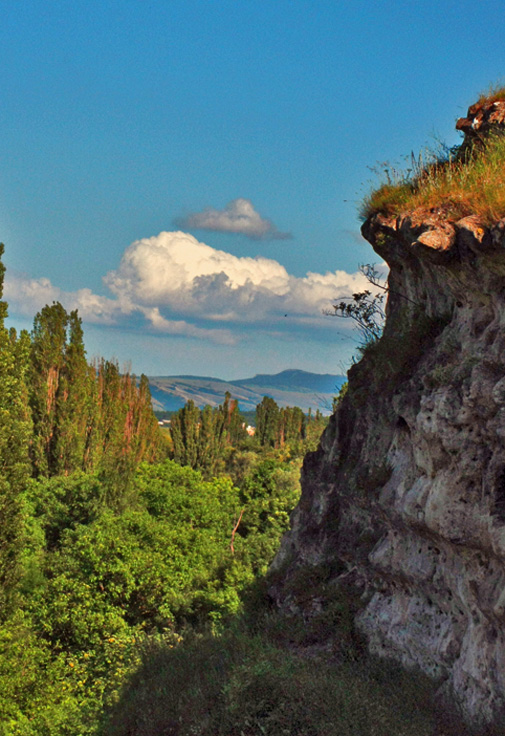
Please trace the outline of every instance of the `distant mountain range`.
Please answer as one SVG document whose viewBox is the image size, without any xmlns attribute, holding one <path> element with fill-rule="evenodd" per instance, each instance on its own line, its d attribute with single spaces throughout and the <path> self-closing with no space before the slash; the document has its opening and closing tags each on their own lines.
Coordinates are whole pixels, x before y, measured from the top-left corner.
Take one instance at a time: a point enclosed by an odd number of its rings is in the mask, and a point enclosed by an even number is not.
<svg viewBox="0 0 505 736">
<path fill-rule="evenodd" d="M 346 380 L 346 376 L 327 374 L 316 374 L 300 370 L 290 369 L 277 374 L 260 374 L 253 377 L 240 380 L 228 381 L 210 377 L 188 376 L 159 376 L 149 377 L 154 410 L 173 411 L 179 409 L 190 399 L 200 407 L 205 405 L 216 406 L 222 402 L 227 391 L 238 401 L 240 408 L 244 411 L 254 410 L 265 395 L 273 398 L 279 406 L 298 406 L 307 412 L 310 407 L 314 412 L 318 409 L 325 414 L 331 413 L 332 400 Z"/>
</svg>

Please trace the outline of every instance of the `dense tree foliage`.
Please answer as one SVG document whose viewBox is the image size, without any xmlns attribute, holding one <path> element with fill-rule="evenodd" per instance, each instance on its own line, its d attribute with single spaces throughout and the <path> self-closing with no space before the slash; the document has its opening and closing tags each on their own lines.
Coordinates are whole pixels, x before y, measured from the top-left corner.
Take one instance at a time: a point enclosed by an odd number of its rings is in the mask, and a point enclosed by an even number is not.
<svg viewBox="0 0 505 736">
<path fill-rule="evenodd" d="M 111 487 L 110 496 L 119 496 L 127 485 L 137 463 L 143 460 L 154 460 L 162 455 L 162 440 L 152 410 L 148 379 L 143 375 L 139 382 L 127 371 L 121 373 L 115 361 L 100 360 L 96 365 L 89 365 L 86 359 L 81 322 L 76 310 L 68 314 L 59 302 L 55 302 L 36 315 L 31 338 L 29 369 L 29 401 L 33 423 L 33 438 L 31 444 L 31 457 L 35 476 L 67 475 L 77 470 L 100 471 L 104 480 Z"/>
<path fill-rule="evenodd" d="M 81 472 L 31 480 L 22 495 L 25 544 L 21 561 L 23 574 L 18 589 L 19 608 L 0 628 L 0 724 L 6 724 L 1 734 L 98 734 L 101 708 L 112 703 L 127 675 L 136 667 L 144 647 L 155 641 L 175 645 L 188 623 L 197 626 L 207 621 L 217 625 L 224 617 L 239 611 L 241 592 L 265 571 L 287 526 L 289 512 L 298 498 L 298 467 L 272 459 L 263 459 L 245 479 L 241 490 L 225 475 L 207 482 L 199 472 L 169 460 L 155 464 L 141 463 L 136 470 L 126 505 L 119 511 L 109 507 L 100 475 Z"/>
<path fill-rule="evenodd" d="M 272 399 L 264 399 L 257 412 L 259 434 L 249 437 L 237 402 L 228 393 L 220 407 L 198 409 L 191 401 L 173 417 L 169 435 L 162 433 L 154 416 L 147 377 L 138 379 L 109 360 L 87 361 L 80 317 L 56 302 L 37 313 L 31 334 L 6 330 L 7 304 L 0 303 L 0 736 L 89 736 L 101 733 L 101 711 L 112 703 L 148 648 L 160 643 L 175 647 L 189 626 L 211 625 L 216 630 L 227 617 L 240 611 L 242 592 L 266 572 L 299 495 L 299 476 L 302 453 L 314 444 L 324 422 L 320 416 L 306 418 L 298 408 L 280 409 Z M 0 297 L 4 271 L 0 263 Z"/>
<path fill-rule="evenodd" d="M 20 495 L 26 485 L 29 471 L 28 458 L 28 446 L 30 431 L 30 423 L 26 400 L 26 388 L 24 380 L 28 362 L 27 358 L 28 346 L 27 335 L 22 333 L 19 339 L 14 330 L 9 331 L 5 326 L 5 319 L 7 315 L 7 303 L 0 300 L 0 511 L 0 619 L 9 611 L 19 574 L 19 565 L 22 543 L 22 521 Z M 4 267 L 0 262 L 0 298 L 3 293 Z M 3 253 L 4 246 L 0 244 L 0 257 Z"/>
<path fill-rule="evenodd" d="M 318 440 L 326 424 L 326 420 L 318 409 L 314 415 L 310 409 L 307 417 L 299 407 L 288 407 L 280 408 L 272 398 L 264 397 L 261 403 L 256 408 L 256 442 L 263 447 L 282 448 L 287 446 L 297 454 L 304 454 L 309 450 L 315 449 L 314 443 Z"/>
<path fill-rule="evenodd" d="M 36 315 L 32 332 L 29 371 L 30 404 L 34 428 L 34 436 L 31 448 L 33 465 L 36 474 L 46 476 L 70 472 L 82 466 L 88 421 L 86 402 L 89 394 L 90 371 L 85 356 L 81 325 L 76 311 L 68 315 L 60 303 L 55 302 L 52 306 L 46 306 Z"/>
<path fill-rule="evenodd" d="M 306 416 L 299 407 L 279 407 L 273 398 L 265 396 L 256 409 L 256 424 L 254 436 L 250 437 L 246 430 L 246 423 L 239 411 L 238 402 L 227 393 L 223 404 L 213 410 L 209 405 L 200 410 L 191 400 L 171 417 L 170 435 L 172 446 L 172 456 L 178 463 L 199 469 L 208 477 L 219 471 L 233 472 L 238 469 L 237 451 L 247 454 L 251 449 L 255 453 L 272 450 L 281 450 L 284 458 L 301 456 L 310 450 L 314 449 L 327 421 L 318 410 Z"/>
<path fill-rule="evenodd" d="M 237 401 L 227 392 L 223 404 L 214 409 L 206 405 L 201 411 L 190 399 L 185 406 L 172 416 L 170 432 L 173 446 L 173 457 L 178 463 L 202 470 L 206 476 L 210 476 L 218 471 L 222 465 L 223 456 L 227 448 L 241 444 L 247 436 L 243 420 L 240 414 Z"/>
<path fill-rule="evenodd" d="M 280 418 L 280 414 L 279 407 L 273 399 L 265 396 L 256 411 L 256 433 L 258 442 L 262 446 L 268 446 L 275 447 L 278 441 Z"/>
</svg>

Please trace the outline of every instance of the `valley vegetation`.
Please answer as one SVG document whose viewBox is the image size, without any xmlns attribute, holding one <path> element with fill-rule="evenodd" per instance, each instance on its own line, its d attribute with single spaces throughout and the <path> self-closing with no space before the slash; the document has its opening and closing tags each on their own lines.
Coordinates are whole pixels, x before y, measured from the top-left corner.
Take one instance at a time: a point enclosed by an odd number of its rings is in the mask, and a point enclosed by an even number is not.
<svg viewBox="0 0 505 736">
<path fill-rule="evenodd" d="M 305 416 L 299 408 L 281 408 L 267 396 L 257 408 L 255 437 L 248 436 L 236 401 L 227 395 L 221 407 L 200 409 L 191 402 L 172 416 L 170 430 L 160 428 L 152 410 L 148 381 L 123 370 L 112 360 L 86 361 L 80 317 L 56 302 L 37 313 L 31 334 L 6 329 L 7 304 L 0 301 L 0 736 L 184 736 L 323 735 L 430 736 L 434 726 L 431 687 L 426 681 L 368 659 L 352 621 L 358 602 L 331 586 L 332 571 L 325 568 L 302 570 L 292 584 L 293 612 L 280 614 L 270 602 L 265 577 L 300 494 L 300 471 L 304 454 L 316 449 L 327 420 L 318 412 Z M 329 603 L 309 616 L 299 613 L 316 588 Z M 0 269 L 0 296 L 4 269 Z"/>
<path fill-rule="evenodd" d="M 171 432 L 162 432 L 153 413 L 147 377 L 138 379 L 109 359 L 87 362 L 78 312 L 67 313 L 59 302 L 45 307 L 36 316 L 31 334 L 6 328 L 7 303 L 0 302 L 0 652 L 0 735 L 101 734 L 104 710 L 116 703 L 125 684 L 151 647 L 177 647 L 188 631 L 208 627 L 215 632 L 242 607 L 241 594 L 265 573 L 289 521 L 289 514 L 298 500 L 301 459 L 308 448 L 315 446 L 326 421 L 318 412 L 307 419 L 300 409 L 281 409 L 267 397 L 258 408 L 256 437 L 248 437 L 237 403 L 228 395 L 220 408 L 200 410 L 190 402 L 172 418 Z"/>
</svg>

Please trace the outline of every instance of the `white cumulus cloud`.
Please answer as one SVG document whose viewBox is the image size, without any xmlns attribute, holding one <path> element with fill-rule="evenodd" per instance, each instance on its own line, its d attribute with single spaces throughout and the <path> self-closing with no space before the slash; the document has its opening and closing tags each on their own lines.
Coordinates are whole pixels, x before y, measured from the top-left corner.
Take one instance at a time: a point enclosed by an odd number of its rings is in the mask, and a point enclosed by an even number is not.
<svg viewBox="0 0 505 736">
<path fill-rule="evenodd" d="M 252 257 L 237 257 L 227 252 L 215 249 L 182 232 L 163 232 L 156 236 L 136 241 L 126 249 L 117 270 L 108 273 L 105 282 L 118 299 L 171 311 L 209 321 L 227 321 L 250 322 L 279 318 L 288 312 L 291 316 L 317 316 L 335 300 L 366 288 L 367 282 L 361 273 L 349 274 L 343 271 L 328 272 L 324 274 L 309 273 L 303 278 L 293 276 L 277 261 L 260 256 Z"/>
<path fill-rule="evenodd" d="M 113 299 L 95 294 L 90 289 L 85 288 L 72 292 L 65 291 L 55 286 L 46 278 L 35 279 L 8 272 L 5 279 L 3 296 L 9 306 L 9 312 L 20 316 L 32 318 L 46 305 L 58 301 L 69 311 L 76 309 L 84 322 L 105 325 L 121 325 L 127 318 L 135 313 L 141 313 L 154 332 L 179 336 L 184 336 L 210 340 L 219 344 L 234 344 L 237 340 L 228 329 L 207 329 L 198 327 L 181 319 L 173 320 L 164 318 L 157 307 L 147 307 L 132 302 L 126 292 Z"/>
<path fill-rule="evenodd" d="M 187 233 L 176 231 L 138 240 L 126 248 L 116 270 L 110 271 L 103 279 L 110 296 L 99 295 L 87 288 L 65 292 L 45 278 L 36 279 L 7 272 L 4 295 L 9 305 L 9 313 L 32 317 L 46 304 L 59 300 L 67 310 L 78 309 L 83 321 L 97 324 L 138 327 L 143 325 L 151 333 L 190 337 L 230 346 L 254 330 L 290 336 L 302 330 L 331 327 L 321 314 L 340 299 L 367 288 L 369 284 L 361 272 L 350 274 L 342 270 L 323 274 L 310 272 L 303 277 L 293 276 L 278 261 L 261 256 L 243 258 L 209 246 Z"/>
<path fill-rule="evenodd" d="M 213 208 L 207 208 L 201 212 L 191 214 L 184 218 L 179 218 L 176 222 L 177 227 L 241 234 L 254 239 L 284 240 L 292 237 L 290 233 L 280 232 L 271 221 L 262 217 L 255 209 L 251 201 L 245 198 L 237 198 L 229 203 L 221 210 Z"/>
<path fill-rule="evenodd" d="M 102 324 L 113 324 L 121 313 L 132 311 L 124 308 L 119 300 L 97 295 L 88 288 L 83 288 L 73 292 L 67 292 L 52 284 L 48 278 L 33 279 L 22 275 L 7 272 L 5 280 L 3 296 L 9 305 L 9 311 L 28 317 L 32 317 L 46 305 L 58 300 L 68 311 L 78 309 L 80 317 L 86 322 Z"/>
</svg>

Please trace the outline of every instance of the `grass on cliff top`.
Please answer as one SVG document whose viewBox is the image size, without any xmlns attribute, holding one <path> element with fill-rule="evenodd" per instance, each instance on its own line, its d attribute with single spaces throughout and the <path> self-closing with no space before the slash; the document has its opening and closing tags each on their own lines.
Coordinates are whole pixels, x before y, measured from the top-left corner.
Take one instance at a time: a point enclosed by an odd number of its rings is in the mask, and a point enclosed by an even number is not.
<svg viewBox="0 0 505 736">
<path fill-rule="evenodd" d="M 385 182 L 365 198 L 360 209 L 360 215 L 365 219 L 377 213 L 392 217 L 416 209 L 442 209 L 445 217 L 454 221 L 469 215 L 477 215 L 484 225 L 491 225 L 505 216 L 505 134 L 490 134 L 481 150 L 475 148 L 465 161 L 456 159 L 452 150 L 448 155 L 413 158 L 411 167 L 405 171 L 384 168 Z M 505 99 L 505 88 L 501 93 Z"/>
<path fill-rule="evenodd" d="M 478 106 L 491 103 L 505 99 L 505 85 L 502 81 L 497 83 L 489 86 L 487 89 L 480 93 L 479 97 L 475 105 Z"/>
</svg>

